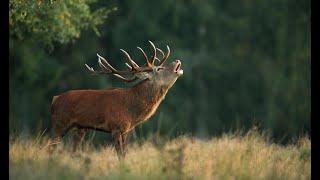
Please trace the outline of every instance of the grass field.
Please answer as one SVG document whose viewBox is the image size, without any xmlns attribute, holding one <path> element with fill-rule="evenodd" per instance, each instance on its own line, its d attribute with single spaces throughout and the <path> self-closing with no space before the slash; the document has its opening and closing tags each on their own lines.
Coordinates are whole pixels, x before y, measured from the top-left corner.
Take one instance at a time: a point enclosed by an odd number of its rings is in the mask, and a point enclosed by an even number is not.
<svg viewBox="0 0 320 180">
<path fill-rule="evenodd" d="M 10 169 L 10 179 L 43 179 L 47 180 L 52 179 L 245 179 L 311 179 L 311 141 L 305 137 L 290 145 L 283 146 L 270 142 L 267 137 L 256 131 L 252 130 L 247 133 L 242 135 L 234 134 L 228 134 L 218 137 L 206 140 L 202 140 L 191 137 L 183 136 L 167 141 L 160 141 L 148 140 L 141 143 L 135 142 L 130 142 L 128 152 L 126 157 L 123 161 L 119 161 L 113 148 L 110 144 L 100 148 L 94 147 L 91 142 L 83 144 L 81 149 L 76 153 L 71 153 L 71 145 L 68 143 L 58 145 L 53 151 L 49 151 L 48 148 L 41 149 L 47 142 L 49 138 L 41 136 L 27 139 L 10 137 L 9 143 Z"/>
</svg>

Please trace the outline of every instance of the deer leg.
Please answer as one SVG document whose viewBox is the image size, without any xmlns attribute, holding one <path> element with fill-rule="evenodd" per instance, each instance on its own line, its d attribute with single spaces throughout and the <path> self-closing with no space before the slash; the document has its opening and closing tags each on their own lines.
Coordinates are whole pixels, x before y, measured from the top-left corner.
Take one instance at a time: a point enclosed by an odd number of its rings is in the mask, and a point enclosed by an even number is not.
<svg viewBox="0 0 320 180">
<path fill-rule="evenodd" d="M 114 133 L 114 131 L 112 134 L 113 136 L 115 149 L 117 153 L 121 150 L 118 149 L 120 148 L 119 145 L 119 140 L 118 142 L 119 138 L 119 134 L 118 133 Z"/>
<path fill-rule="evenodd" d="M 122 158 L 124 156 L 123 145 L 123 139 L 121 133 L 118 138 L 119 148 L 119 153 L 117 154 L 121 155 L 118 157 Z"/>
<path fill-rule="evenodd" d="M 74 137 L 73 152 L 75 152 L 78 146 L 83 140 L 87 131 L 87 129 L 77 129 L 77 131 Z"/>
<path fill-rule="evenodd" d="M 53 141 L 52 143 L 57 144 L 61 142 L 63 137 L 64 137 L 71 128 L 73 126 L 69 125 L 65 125 L 61 124 L 53 123 L 54 136 Z"/>
<path fill-rule="evenodd" d="M 126 155 L 127 151 L 127 135 L 129 134 L 122 134 L 122 139 L 123 151 L 124 157 Z"/>
<path fill-rule="evenodd" d="M 115 142 L 115 147 L 117 154 L 119 158 L 119 159 L 123 158 L 124 153 L 123 152 L 123 143 L 122 134 L 119 132 L 115 132 L 117 133 L 113 133 L 114 138 Z"/>
<path fill-rule="evenodd" d="M 61 143 L 62 141 L 62 139 L 65 134 L 66 130 L 63 128 L 57 127 L 54 123 L 53 127 L 54 133 L 54 137 L 51 139 L 49 139 L 47 144 L 43 147 L 41 148 L 43 149 L 48 148 L 49 152 L 52 152 L 53 150 L 56 146 L 56 145 Z"/>
</svg>

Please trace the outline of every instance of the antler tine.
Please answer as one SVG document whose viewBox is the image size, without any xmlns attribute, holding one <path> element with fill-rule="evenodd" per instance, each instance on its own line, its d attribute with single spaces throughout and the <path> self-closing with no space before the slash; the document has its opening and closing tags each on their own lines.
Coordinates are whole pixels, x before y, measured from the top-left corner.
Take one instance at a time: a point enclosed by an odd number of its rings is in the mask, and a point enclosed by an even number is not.
<svg viewBox="0 0 320 180">
<path fill-rule="evenodd" d="M 101 68 L 102 69 L 110 71 L 118 71 L 110 65 L 104 58 L 97 53 L 98 59 L 98 63 Z M 103 61 L 108 67 L 105 66 L 102 62 Z"/>
<path fill-rule="evenodd" d="M 125 78 L 122 76 L 118 74 L 112 74 L 115 76 L 124 81 L 128 83 L 131 82 L 132 82 L 138 79 L 136 76 L 135 76 L 130 79 Z"/>
<path fill-rule="evenodd" d="M 137 47 L 140 51 L 140 53 L 141 51 L 147 63 L 147 66 L 150 67 L 152 66 L 149 61 L 147 56 L 143 49 L 139 47 Z"/>
<path fill-rule="evenodd" d="M 110 64 L 106 64 L 109 66 L 107 68 L 102 62 L 100 58 L 98 61 L 98 64 L 102 70 L 102 71 L 107 72 L 112 72 L 116 73 L 117 71 L 117 70 L 113 68 Z"/>
<path fill-rule="evenodd" d="M 132 70 L 132 67 L 127 63 L 125 63 L 126 66 L 131 70 Z"/>
<path fill-rule="evenodd" d="M 149 42 L 151 45 L 153 49 L 153 55 L 151 60 L 151 64 L 154 65 L 154 60 L 155 62 L 157 52 L 156 49 L 155 45 L 153 44 L 154 43 L 149 40 Z"/>
<path fill-rule="evenodd" d="M 116 73 L 111 71 L 109 72 L 107 72 L 103 70 L 104 71 L 96 71 L 91 67 L 86 64 L 85 63 L 86 68 L 91 72 L 94 74 L 111 74 L 120 79 L 128 83 L 131 82 L 132 82 L 138 79 L 136 76 L 133 76 L 133 77 L 129 79 L 122 76 L 118 74 L 114 74 Z M 100 67 L 103 66 L 104 69 L 105 67 L 102 63 Z"/>
<path fill-rule="evenodd" d="M 127 57 L 128 61 L 132 67 L 132 68 L 136 70 L 138 68 L 140 67 L 132 60 L 132 59 L 129 54 L 129 52 L 128 54 L 125 50 L 121 49 L 120 49 Z"/>
<path fill-rule="evenodd" d="M 168 45 L 166 46 L 167 48 L 167 52 L 164 58 L 161 60 L 160 65 L 161 66 L 165 63 L 168 58 L 170 54 L 170 49 Z"/>
<path fill-rule="evenodd" d="M 98 63 L 101 68 L 106 72 L 116 74 L 131 74 L 134 72 L 132 71 L 121 71 L 117 70 L 110 64 L 101 56 L 98 54 L 97 54 L 99 58 Z M 130 66 L 130 65 L 126 63 L 126 64 L 130 69 L 131 70 L 132 70 L 132 66 Z M 103 64 L 104 62 L 107 66 L 107 67 Z"/>
<path fill-rule="evenodd" d="M 162 58 L 166 57 L 165 56 L 164 52 L 160 49 L 158 48 L 155 49 L 157 50 L 162 54 Z M 160 64 L 161 60 L 157 58 L 156 57 L 157 62 L 158 60 Z"/>
<path fill-rule="evenodd" d="M 91 67 L 86 64 L 85 65 L 88 70 L 92 73 L 97 74 L 106 74 L 121 73 L 118 71 L 109 64 L 103 57 L 98 54 L 97 53 L 98 59 L 98 63 L 99 65 L 102 70 L 103 71 L 96 71 Z M 103 61 L 108 67 L 105 66 L 102 62 Z"/>
<path fill-rule="evenodd" d="M 94 69 L 86 64 L 85 63 L 86 68 L 91 72 L 94 73 L 95 72 Z"/>
<path fill-rule="evenodd" d="M 157 60 L 158 62 L 162 61 L 156 57 L 155 60 Z"/>
<path fill-rule="evenodd" d="M 96 71 L 91 67 L 86 64 L 85 63 L 86 68 L 93 74 L 111 74 L 111 72 L 108 72 L 104 70 L 102 71 Z"/>
<path fill-rule="evenodd" d="M 155 48 L 162 54 L 163 59 L 165 57 L 165 53 L 160 49 L 159 48 Z"/>
</svg>

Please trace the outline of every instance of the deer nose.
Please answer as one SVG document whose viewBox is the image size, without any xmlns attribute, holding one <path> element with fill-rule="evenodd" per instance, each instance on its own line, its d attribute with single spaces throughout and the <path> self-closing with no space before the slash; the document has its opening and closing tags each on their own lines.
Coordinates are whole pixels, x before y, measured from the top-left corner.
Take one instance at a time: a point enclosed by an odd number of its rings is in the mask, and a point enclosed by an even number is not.
<svg viewBox="0 0 320 180">
<path fill-rule="evenodd" d="M 176 63 L 181 63 L 181 61 L 177 59 L 178 60 L 173 61 Z"/>
</svg>

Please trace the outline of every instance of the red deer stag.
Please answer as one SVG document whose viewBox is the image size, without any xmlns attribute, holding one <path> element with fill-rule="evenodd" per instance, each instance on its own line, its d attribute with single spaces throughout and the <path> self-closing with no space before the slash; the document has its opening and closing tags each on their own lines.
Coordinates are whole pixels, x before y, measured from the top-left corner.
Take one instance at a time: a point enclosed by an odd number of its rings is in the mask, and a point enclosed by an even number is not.
<svg viewBox="0 0 320 180">
<path fill-rule="evenodd" d="M 112 66 L 102 57 L 98 54 L 98 61 L 101 71 L 96 71 L 91 67 L 86 64 L 85 65 L 90 72 L 94 74 L 103 74 L 112 75 L 126 82 L 132 82 L 140 79 L 140 82 L 130 88 L 112 88 L 100 90 L 72 90 L 53 97 L 51 112 L 52 123 L 55 134 L 55 141 L 60 142 L 63 136 L 74 126 L 77 130 L 77 135 L 75 136 L 73 149 L 75 150 L 84 137 L 87 130 L 92 129 L 111 133 L 115 141 L 115 148 L 119 157 L 124 157 L 126 150 L 126 140 L 128 133 L 134 129 L 139 124 L 147 120 L 153 115 L 170 88 L 171 88 L 179 76 L 183 74 L 180 60 L 176 60 L 169 64 L 165 64 L 170 54 L 170 49 L 168 45 L 166 54 L 154 45 L 150 40 L 150 42 L 153 52 L 153 56 L 149 59 L 144 51 L 139 47 L 137 47 L 141 52 L 145 59 L 146 63 L 140 67 L 125 50 L 119 49 L 126 55 L 128 62 L 126 65 L 130 70 L 117 70 Z M 163 55 L 162 61 L 157 58 L 157 50 Z M 157 60 L 159 65 L 154 65 Z"/>
</svg>

